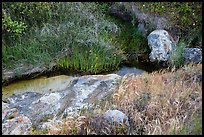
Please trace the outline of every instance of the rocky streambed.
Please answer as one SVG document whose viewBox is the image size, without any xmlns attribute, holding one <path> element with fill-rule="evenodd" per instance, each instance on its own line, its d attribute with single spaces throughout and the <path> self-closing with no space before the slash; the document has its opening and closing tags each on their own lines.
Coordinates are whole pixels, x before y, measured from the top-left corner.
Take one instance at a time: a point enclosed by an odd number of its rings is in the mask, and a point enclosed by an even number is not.
<svg viewBox="0 0 204 137">
<path fill-rule="evenodd" d="M 45 128 L 47 123 L 46 124 L 45 119 L 62 119 L 65 115 L 69 115 L 69 113 L 77 112 L 83 108 L 90 108 L 94 103 L 107 97 L 113 93 L 120 85 L 121 79 L 124 75 L 131 73 L 139 75 L 145 72 L 139 69 L 127 67 L 123 66 L 120 70 L 116 71 L 111 74 L 97 75 L 75 76 L 70 76 L 62 75 L 50 77 L 45 77 L 45 76 L 34 79 L 20 81 L 10 84 L 7 86 L 2 87 L 2 134 L 28 134 L 28 130 L 34 125 L 41 129 Z"/>
</svg>

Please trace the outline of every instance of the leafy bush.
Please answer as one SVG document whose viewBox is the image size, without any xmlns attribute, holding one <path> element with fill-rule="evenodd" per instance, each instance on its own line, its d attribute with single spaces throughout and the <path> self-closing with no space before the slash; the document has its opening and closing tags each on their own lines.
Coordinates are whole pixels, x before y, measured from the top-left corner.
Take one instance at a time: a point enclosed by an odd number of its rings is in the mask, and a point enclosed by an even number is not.
<svg viewBox="0 0 204 137">
<path fill-rule="evenodd" d="M 54 10 L 55 6 L 53 3 L 43 2 L 9 2 L 4 2 L 3 4 L 3 8 L 7 15 L 8 14 L 13 20 L 18 21 L 22 21 L 28 25 L 30 29 L 30 27 L 33 27 L 40 26 L 44 23 L 45 23 L 51 19 L 51 11 Z"/>
<path fill-rule="evenodd" d="M 3 2 L 2 5 L 2 12 L 3 10 L 2 19 L 2 34 L 3 34 L 2 38 L 4 42 L 5 45 L 12 45 L 12 43 L 16 41 L 21 35 L 27 31 L 31 30 L 31 28 L 38 27 L 42 26 L 43 23 L 45 23 L 51 19 L 50 12 L 51 14 L 51 8 L 55 7 L 50 3 L 44 2 Z"/>
<path fill-rule="evenodd" d="M 13 34 L 10 36 L 14 38 L 19 36 L 23 33 L 27 26 L 25 23 L 21 22 L 13 21 L 9 16 L 3 15 L 2 21 L 3 25 L 3 29 L 6 29 L 8 33 L 9 33 Z"/>
</svg>

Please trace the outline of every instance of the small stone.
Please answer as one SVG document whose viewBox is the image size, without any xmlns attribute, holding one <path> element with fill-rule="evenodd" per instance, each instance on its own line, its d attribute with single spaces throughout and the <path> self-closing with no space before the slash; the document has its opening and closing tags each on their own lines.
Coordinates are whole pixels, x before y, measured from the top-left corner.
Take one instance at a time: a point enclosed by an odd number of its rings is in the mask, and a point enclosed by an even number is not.
<svg viewBox="0 0 204 137">
<path fill-rule="evenodd" d="M 117 124 L 123 123 L 127 125 L 128 127 L 129 125 L 128 117 L 122 112 L 118 110 L 109 110 L 104 113 L 104 118 L 111 123 L 113 123 L 113 122 Z"/>
</svg>

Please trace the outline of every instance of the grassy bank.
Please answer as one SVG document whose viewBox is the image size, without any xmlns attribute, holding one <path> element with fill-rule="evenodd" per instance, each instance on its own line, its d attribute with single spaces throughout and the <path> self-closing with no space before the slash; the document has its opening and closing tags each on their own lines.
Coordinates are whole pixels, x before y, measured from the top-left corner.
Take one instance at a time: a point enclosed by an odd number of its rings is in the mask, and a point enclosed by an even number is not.
<svg viewBox="0 0 204 137">
<path fill-rule="evenodd" d="M 40 16 L 45 18 L 43 22 L 35 23 L 35 20 L 22 18 L 28 25 L 30 27 L 20 36 L 12 40 L 14 34 L 10 33 L 9 37 L 11 37 L 9 42 L 4 45 L 2 49 L 2 66 L 4 70 L 18 70 L 19 76 L 23 72 L 23 68 L 31 68 L 44 66 L 49 68 L 50 64 L 56 63 L 58 68 L 62 69 L 64 71 L 69 71 L 80 72 L 88 74 L 94 74 L 114 70 L 124 61 L 129 54 L 136 53 L 147 53 L 148 49 L 147 41 L 139 34 L 136 27 L 129 23 L 126 23 L 107 14 L 108 7 L 107 3 L 100 4 L 94 3 L 41 3 L 43 4 L 37 3 L 37 6 L 46 6 L 47 14 L 42 13 L 42 8 L 39 12 Z M 27 5 L 19 4 L 19 5 L 15 3 L 16 8 L 21 13 L 22 7 Z M 35 13 L 28 14 L 29 17 Z M 22 14 L 17 16 L 21 18 Z M 12 10 L 10 12 L 15 15 Z M 5 35 L 3 35 L 3 39 L 5 39 Z M 33 6 L 33 3 L 28 6 Z M 32 27 L 32 21 L 34 25 Z"/>
<path fill-rule="evenodd" d="M 105 18 L 105 14 L 100 10 L 98 10 L 98 4 L 94 3 L 76 3 L 74 2 L 70 3 L 36 3 L 38 7 L 39 12 L 44 20 L 35 24 L 35 20 L 31 20 L 30 18 L 37 10 L 32 11 L 32 9 L 33 3 L 28 5 L 27 9 L 31 10 L 32 14 L 28 11 L 27 15 L 29 20 L 26 20 L 21 14 L 17 16 L 27 23 L 27 30 L 20 36 L 13 39 L 14 32 L 2 36 L 5 40 L 7 35 L 10 37 L 10 41 L 3 45 L 2 54 L 2 61 L 3 69 L 10 70 L 17 68 L 43 66 L 49 67 L 49 64 L 56 63 L 61 68 L 69 70 L 69 69 L 86 72 L 96 73 L 103 71 L 116 69 L 120 63 L 124 60 L 124 56 L 119 48 L 115 47 L 114 43 L 107 35 L 117 35 L 121 29 L 116 24 Z M 15 8 L 24 14 L 27 5 L 12 3 Z M 4 11 L 10 13 L 15 14 L 10 7 Z M 41 11 L 43 6 L 48 8 Z M 48 9 L 47 13 L 42 12 Z M 4 14 L 5 17 L 7 14 Z"/>
<path fill-rule="evenodd" d="M 128 134 L 135 135 L 201 135 L 202 133 L 202 71 L 202 65 L 188 65 L 175 71 L 174 69 L 170 72 L 164 71 L 157 72 L 150 74 L 146 74 L 139 76 L 128 76 L 124 77 L 118 90 L 114 92 L 111 96 L 97 103 L 93 109 L 82 109 L 77 116 L 68 116 L 61 124 L 53 124 L 53 126 L 45 132 L 34 130 L 32 134 L 59 134 L 74 135 L 78 134 L 113 135 L 119 134 L 126 135 Z M 120 126 L 108 123 L 102 118 L 102 114 L 109 109 L 118 109 L 128 116 L 130 124 L 130 131 L 122 123 Z"/>
</svg>

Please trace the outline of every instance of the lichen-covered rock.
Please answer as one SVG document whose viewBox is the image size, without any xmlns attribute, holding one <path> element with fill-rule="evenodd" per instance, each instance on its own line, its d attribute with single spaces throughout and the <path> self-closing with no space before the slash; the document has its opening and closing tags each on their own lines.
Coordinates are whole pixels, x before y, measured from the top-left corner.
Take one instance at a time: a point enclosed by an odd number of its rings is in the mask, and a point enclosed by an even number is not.
<svg viewBox="0 0 204 137">
<path fill-rule="evenodd" d="M 10 108 L 8 103 L 6 103 L 2 102 L 2 134 L 6 135 L 11 134 L 20 134 L 19 132 L 23 133 L 23 135 L 26 131 L 27 132 L 26 124 L 30 123 L 29 122 L 29 120 L 25 118 L 23 118 L 25 117 L 19 114 L 19 110 L 16 108 Z M 23 129 L 19 129 L 20 126 Z M 19 119 L 20 117 L 20 121 Z M 29 129 L 29 126 L 28 127 Z"/>
<path fill-rule="evenodd" d="M 197 63 L 195 64 L 200 63 L 202 62 L 202 50 L 198 48 L 185 48 L 184 59 L 185 57 L 185 64 L 193 63 Z"/>
<path fill-rule="evenodd" d="M 91 107 L 95 102 L 104 98 L 111 94 L 118 87 L 120 82 L 121 76 L 114 74 L 109 74 L 107 75 L 91 75 L 79 77 L 75 77 L 73 78 L 67 77 L 66 80 L 59 77 L 61 76 L 55 77 L 51 83 L 56 83 L 55 88 L 50 89 L 50 87 L 45 88 L 49 83 L 51 81 L 47 81 L 45 85 L 40 87 L 43 89 L 35 88 L 27 89 L 26 92 L 22 92 L 19 88 L 19 93 L 6 97 L 5 101 L 8 103 L 2 103 L 2 121 L 4 121 L 4 134 L 27 134 L 24 132 L 18 131 L 19 127 L 15 128 L 15 131 L 12 126 L 8 126 L 8 117 L 19 117 L 22 113 L 24 119 L 29 118 L 33 125 L 37 126 L 38 130 L 43 128 L 43 123 L 47 122 L 54 119 L 59 120 L 71 112 L 78 112 L 81 108 L 86 107 Z M 44 90 L 42 92 L 36 91 L 32 89 Z M 13 121 L 9 122 L 14 125 Z M 31 82 L 28 86 L 32 86 Z M 28 129 L 25 127 L 26 131 Z M 15 114 L 14 116 L 11 115 Z M 61 80 L 61 82 L 58 81 Z"/>
<path fill-rule="evenodd" d="M 168 61 L 170 57 L 171 53 L 172 53 L 176 46 L 176 44 L 173 39 L 169 34 L 167 31 L 163 30 L 155 30 L 149 34 L 147 38 L 148 40 L 148 44 L 151 50 L 151 52 L 149 56 L 149 58 L 151 62 L 160 61 Z"/>
<path fill-rule="evenodd" d="M 4 120 L 6 121 L 2 123 L 2 134 L 5 135 L 27 135 L 29 131 L 30 127 L 31 129 L 32 124 L 29 118 L 26 116 L 22 114 L 23 115 L 20 115 L 11 119 Z"/>
<path fill-rule="evenodd" d="M 109 110 L 104 113 L 104 118 L 111 123 L 115 123 L 118 124 L 122 123 L 128 126 L 129 126 L 129 124 L 128 117 L 122 112 L 118 110 Z"/>
<path fill-rule="evenodd" d="M 84 108 L 88 107 L 96 101 L 100 100 L 106 97 L 112 93 L 118 87 L 120 82 L 121 76 L 120 76 L 116 74 L 110 74 L 106 75 L 90 75 L 79 77 L 78 81 L 77 82 L 72 88 L 72 89 L 76 95 L 73 99 L 72 106 L 68 108 L 67 107 L 67 112 L 70 112 L 84 107 Z"/>
</svg>

